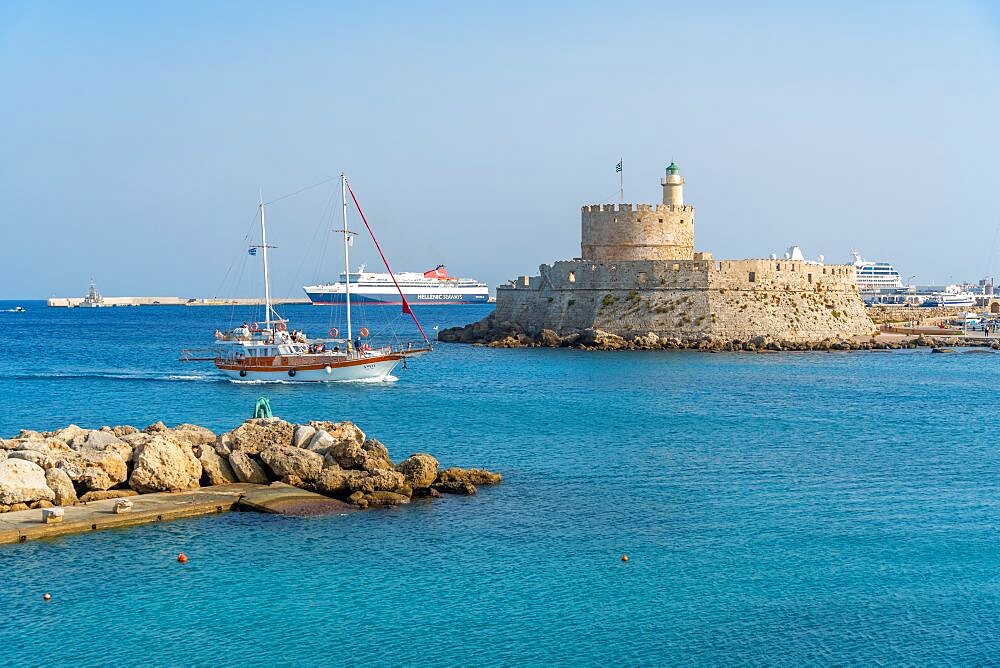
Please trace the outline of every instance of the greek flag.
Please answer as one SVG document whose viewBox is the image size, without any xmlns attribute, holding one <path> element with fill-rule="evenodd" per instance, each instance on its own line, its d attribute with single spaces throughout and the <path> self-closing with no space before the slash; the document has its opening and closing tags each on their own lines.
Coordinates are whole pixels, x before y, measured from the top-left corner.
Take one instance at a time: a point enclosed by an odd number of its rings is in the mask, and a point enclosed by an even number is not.
<svg viewBox="0 0 1000 668">
<path fill-rule="evenodd" d="M 248 251 L 249 255 L 254 256 L 256 255 L 257 251 L 256 247 L 252 247 L 248 249 Z"/>
<path fill-rule="evenodd" d="M 623 163 L 621 160 L 616 166 L 616 172 L 618 173 L 622 172 L 623 164 Z"/>
</svg>

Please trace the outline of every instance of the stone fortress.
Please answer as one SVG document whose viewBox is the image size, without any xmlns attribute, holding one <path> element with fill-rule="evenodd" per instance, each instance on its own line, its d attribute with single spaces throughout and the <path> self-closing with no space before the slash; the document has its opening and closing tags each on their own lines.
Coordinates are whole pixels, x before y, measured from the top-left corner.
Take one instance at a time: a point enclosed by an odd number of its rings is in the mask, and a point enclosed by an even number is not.
<svg viewBox="0 0 1000 668">
<path fill-rule="evenodd" d="M 522 276 L 497 289 L 496 312 L 480 323 L 441 332 L 440 340 L 531 345 L 604 345 L 602 337 L 634 342 L 637 347 L 660 347 L 669 340 L 677 347 L 707 347 L 705 341 L 740 349 L 745 342 L 769 340 L 794 345 L 873 336 L 876 330 L 858 294 L 853 266 L 787 259 L 714 260 L 710 253 L 694 251 L 694 207 L 683 203 L 684 177 L 672 162 L 662 180 L 662 204 L 593 204 L 581 208 L 581 257 L 540 266 L 538 276 Z"/>
</svg>

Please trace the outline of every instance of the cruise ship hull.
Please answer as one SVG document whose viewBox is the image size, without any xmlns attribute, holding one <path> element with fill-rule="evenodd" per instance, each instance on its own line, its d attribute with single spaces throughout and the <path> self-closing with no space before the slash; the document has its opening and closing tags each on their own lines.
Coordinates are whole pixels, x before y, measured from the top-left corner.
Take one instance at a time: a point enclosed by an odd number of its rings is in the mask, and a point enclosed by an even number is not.
<svg viewBox="0 0 1000 668">
<path fill-rule="evenodd" d="M 460 304 L 487 303 L 489 299 L 488 289 L 476 291 L 462 289 L 437 291 L 415 291 L 411 292 L 404 289 L 403 293 L 410 304 Z M 399 293 L 395 291 L 372 291 L 359 287 L 350 291 L 351 304 L 374 304 L 397 305 L 401 304 Z M 315 288 L 307 288 L 306 293 L 311 302 L 315 305 L 341 305 L 345 303 L 345 293 L 341 291 L 331 291 Z"/>
</svg>

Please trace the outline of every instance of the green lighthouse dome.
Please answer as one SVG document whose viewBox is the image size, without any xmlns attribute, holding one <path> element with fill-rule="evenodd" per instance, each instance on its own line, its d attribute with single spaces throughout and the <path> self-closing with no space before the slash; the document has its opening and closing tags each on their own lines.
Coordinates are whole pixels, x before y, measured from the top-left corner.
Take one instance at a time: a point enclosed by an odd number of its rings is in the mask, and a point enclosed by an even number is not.
<svg viewBox="0 0 1000 668">
<path fill-rule="evenodd" d="M 671 162 L 669 166 L 666 169 L 666 173 L 669 175 L 679 175 L 679 168 L 675 162 Z"/>
</svg>

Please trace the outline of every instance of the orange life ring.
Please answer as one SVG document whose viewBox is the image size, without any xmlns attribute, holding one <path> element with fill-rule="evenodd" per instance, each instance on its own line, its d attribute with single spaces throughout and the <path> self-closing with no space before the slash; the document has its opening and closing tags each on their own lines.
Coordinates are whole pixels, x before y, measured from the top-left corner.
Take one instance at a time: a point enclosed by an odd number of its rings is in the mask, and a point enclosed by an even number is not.
<svg viewBox="0 0 1000 668">
<path fill-rule="evenodd" d="M 369 333 L 369 331 L 366 327 L 362 327 L 359 331 L 359 335 L 362 337 L 368 337 Z"/>
<path fill-rule="evenodd" d="M 336 328 L 334 327 L 329 329 L 328 334 L 331 338 L 335 338 L 338 336 L 339 332 L 340 331 Z"/>
<path fill-rule="evenodd" d="M 259 331 L 258 323 L 254 322 L 250 324 L 248 328 L 250 332 L 255 332 Z"/>
<path fill-rule="evenodd" d="M 276 323 L 275 328 L 278 331 L 285 331 L 287 330 L 287 326 L 284 322 L 280 321 Z"/>
</svg>

